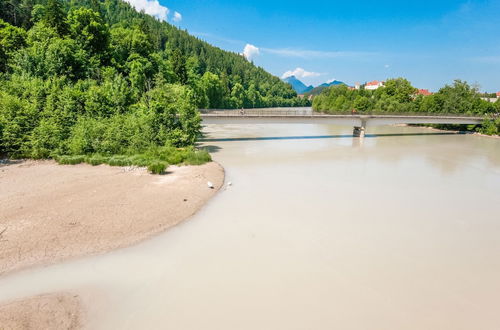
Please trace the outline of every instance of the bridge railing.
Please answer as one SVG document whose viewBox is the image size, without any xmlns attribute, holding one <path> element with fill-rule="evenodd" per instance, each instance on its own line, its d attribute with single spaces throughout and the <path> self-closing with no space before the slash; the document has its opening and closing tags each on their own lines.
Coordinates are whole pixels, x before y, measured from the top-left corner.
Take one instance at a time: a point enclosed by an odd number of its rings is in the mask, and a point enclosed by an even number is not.
<svg viewBox="0 0 500 330">
<path fill-rule="evenodd" d="M 343 111 L 316 112 L 310 108 L 264 108 L 242 109 L 200 109 L 201 114 L 205 114 L 227 116 L 305 116 L 309 117 L 316 116 L 326 116 L 330 115 L 335 116 L 385 116 L 389 117 L 393 116 L 422 117 L 460 117 L 479 118 L 483 117 L 490 118 L 498 118 L 500 114 L 491 114 L 483 115 L 467 113 L 434 113 L 412 112 L 398 112 L 376 111 L 359 112 Z"/>
<path fill-rule="evenodd" d="M 199 109 L 202 114 L 220 115 L 227 116 L 240 116 L 244 115 L 259 116 L 305 116 L 324 115 L 319 113 L 314 112 L 311 108 L 257 108 L 253 109 Z"/>
<path fill-rule="evenodd" d="M 490 113 L 490 114 L 459 113 L 439 112 L 393 112 L 377 110 L 372 111 L 358 111 L 354 112 L 348 111 L 349 112 L 343 111 L 315 111 L 316 114 L 327 115 L 351 115 L 382 116 L 395 116 L 418 117 L 424 117 L 428 116 L 437 117 L 469 117 L 473 118 L 482 117 L 492 117 L 499 116 L 499 114 Z"/>
</svg>

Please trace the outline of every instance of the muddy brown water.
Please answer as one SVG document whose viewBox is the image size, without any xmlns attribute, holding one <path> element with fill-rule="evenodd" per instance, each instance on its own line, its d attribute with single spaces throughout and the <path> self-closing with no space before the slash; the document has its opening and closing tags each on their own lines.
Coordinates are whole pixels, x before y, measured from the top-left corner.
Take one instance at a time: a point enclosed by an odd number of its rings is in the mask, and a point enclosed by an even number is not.
<svg viewBox="0 0 500 330">
<path fill-rule="evenodd" d="M 232 182 L 189 221 L 144 243 L 103 255 L 13 274 L 0 279 L 0 301 L 47 292 L 67 290 L 81 294 L 87 307 L 88 327 L 92 329 L 420 329 L 500 329 L 500 261 L 500 139 L 441 133 L 422 128 L 402 127 L 372 127 L 363 142 L 351 137 L 352 128 L 323 125 L 220 125 L 206 127 L 206 145 L 213 153 L 213 157 L 226 168 L 226 182 Z"/>
</svg>

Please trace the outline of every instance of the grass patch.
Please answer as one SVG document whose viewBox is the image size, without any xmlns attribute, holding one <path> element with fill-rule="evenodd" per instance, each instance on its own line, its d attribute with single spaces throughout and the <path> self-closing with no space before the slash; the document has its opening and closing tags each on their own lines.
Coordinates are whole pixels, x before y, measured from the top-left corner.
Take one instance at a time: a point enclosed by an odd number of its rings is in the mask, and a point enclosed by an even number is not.
<svg viewBox="0 0 500 330">
<path fill-rule="evenodd" d="M 85 162 L 93 166 L 96 166 L 107 163 L 109 160 L 109 158 L 101 155 L 96 154 L 96 155 L 89 156 L 85 158 Z"/>
<path fill-rule="evenodd" d="M 66 165 L 76 165 L 85 162 L 85 156 L 83 155 L 78 155 L 74 156 L 60 156 L 56 158 L 56 160 L 59 164 Z"/>
<path fill-rule="evenodd" d="M 190 152 L 187 156 L 185 162 L 188 165 L 201 165 L 211 161 L 212 160 L 210 154 L 205 150 L 197 150 Z"/>
<path fill-rule="evenodd" d="M 153 160 L 147 156 L 143 154 L 138 154 L 140 155 L 135 155 L 130 157 L 129 159 L 133 165 L 141 167 L 147 167 Z"/>
<path fill-rule="evenodd" d="M 128 166 L 132 165 L 132 163 L 131 159 L 127 156 L 119 155 L 117 155 L 110 158 L 107 163 L 111 166 Z"/>
<path fill-rule="evenodd" d="M 152 161 L 148 166 L 148 171 L 149 171 L 153 174 L 163 174 L 168 166 L 168 163 L 167 163 L 163 161 Z"/>
<path fill-rule="evenodd" d="M 145 152 L 131 155 L 115 155 L 110 157 L 99 154 L 81 155 L 75 155 L 71 156 L 67 155 L 54 157 L 59 164 L 77 165 L 84 162 L 94 166 L 105 164 L 112 166 L 132 166 L 147 167 L 150 172 L 154 174 L 163 174 L 170 164 L 175 165 L 202 165 L 212 160 L 210 154 L 205 150 L 198 150 L 192 147 L 185 148 L 163 147 L 157 147 L 146 150 Z"/>
</svg>

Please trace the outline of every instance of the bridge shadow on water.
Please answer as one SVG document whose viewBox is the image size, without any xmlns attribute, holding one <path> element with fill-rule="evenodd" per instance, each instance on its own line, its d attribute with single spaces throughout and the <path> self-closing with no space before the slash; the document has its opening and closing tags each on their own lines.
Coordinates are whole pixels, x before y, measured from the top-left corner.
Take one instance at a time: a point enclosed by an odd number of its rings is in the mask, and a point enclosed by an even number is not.
<svg viewBox="0 0 500 330">
<path fill-rule="evenodd" d="M 262 141 L 285 140 L 303 140 L 326 139 L 349 138 L 354 138 L 354 134 L 341 134 L 339 135 L 329 135 L 307 136 L 292 136 L 270 137 L 252 137 L 230 138 L 204 138 L 199 140 L 199 142 L 229 142 L 252 141 Z M 398 133 L 376 134 L 366 134 L 365 138 L 392 137 L 419 136 L 433 136 L 448 135 L 452 135 L 467 134 L 464 132 L 434 132 L 430 133 Z"/>
</svg>

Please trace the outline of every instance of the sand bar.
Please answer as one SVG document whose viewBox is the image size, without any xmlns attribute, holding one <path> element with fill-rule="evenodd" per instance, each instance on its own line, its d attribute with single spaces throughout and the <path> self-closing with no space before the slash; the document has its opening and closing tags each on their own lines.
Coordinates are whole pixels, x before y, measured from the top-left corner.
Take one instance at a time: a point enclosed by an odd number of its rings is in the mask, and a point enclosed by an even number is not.
<svg viewBox="0 0 500 330">
<path fill-rule="evenodd" d="M 52 294 L 42 295 L 25 299 L 13 301 L 0 306 L 0 328 L 5 330 L 34 329 L 65 329 L 72 330 L 82 328 L 82 316 L 80 300 L 78 296 L 65 293 Z"/>
<path fill-rule="evenodd" d="M 165 230 L 192 216 L 212 197 L 223 184 L 224 174 L 222 167 L 216 163 L 210 163 L 200 166 L 170 167 L 166 175 L 150 175 L 145 169 L 113 167 L 103 165 L 94 167 L 89 165 L 63 166 L 51 161 L 25 161 L 0 165 L 0 275 L 32 266 L 50 264 L 76 257 L 97 254 L 136 243 Z M 207 181 L 214 183 L 214 189 L 208 189 Z"/>
</svg>

